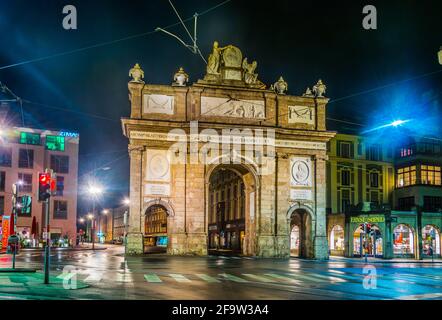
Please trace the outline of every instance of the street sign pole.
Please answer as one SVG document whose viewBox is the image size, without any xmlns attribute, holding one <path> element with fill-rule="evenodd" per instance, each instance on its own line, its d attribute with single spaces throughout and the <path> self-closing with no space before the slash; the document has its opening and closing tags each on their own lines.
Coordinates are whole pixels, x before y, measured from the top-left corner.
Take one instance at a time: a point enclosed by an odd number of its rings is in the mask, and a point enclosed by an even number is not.
<svg viewBox="0 0 442 320">
<path fill-rule="evenodd" d="M 17 210 L 17 205 L 18 191 L 17 184 L 13 184 L 12 191 L 13 189 L 13 196 L 12 203 L 13 207 L 12 218 L 12 226 L 13 230 L 12 234 L 14 235 L 16 234 L 16 230 Z M 14 243 L 13 251 L 12 268 L 15 269 L 16 261 L 16 246 Z"/>
<path fill-rule="evenodd" d="M 49 212 L 50 212 L 49 208 L 50 202 L 48 197 L 45 201 L 45 215 L 46 235 L 45 251 L 44 270 L 44 284 L 49 284 L 49 278 L 50 270 L 49 272 L 50 266 L 50 242 L 49 244 L 50 239 Z"/>
<path fill-rule="evenodd" d="M 365 244 L 365 262 L 367 265 L 368 261 L 368 258 L 367 253 L 368 245 L 367 228 L 367 223 L 364 223 L 364 228 Z"/>
</svg>

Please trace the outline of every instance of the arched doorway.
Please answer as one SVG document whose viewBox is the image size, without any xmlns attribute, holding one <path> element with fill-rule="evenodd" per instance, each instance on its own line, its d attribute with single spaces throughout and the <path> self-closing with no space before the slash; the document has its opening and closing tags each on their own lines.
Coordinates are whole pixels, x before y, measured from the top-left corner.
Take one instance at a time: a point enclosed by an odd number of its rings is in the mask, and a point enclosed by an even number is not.
<svg viewBox="0 0 442 320">
<path fill-rule="evenodd" d="M 359 226 L 355 231 L 353 235 L 353 256 L 362 256 L 366 254 L 366 252 L 368 256 L 374 256 L 381 257 L 383 254 L 383 242 L 382 235 L 381 231 L 377 225 L 371 225 L 371 231 L 367 236 L 365 233 L 362 226 Z"/>
<path fill-rule="evenodd" d="M 410 227 L 404 224 L 399 224 L 394 228 L 393 233 L 393 254 L 399 256 L 413 256 L 415 252 L 414 232 Z"/>
<path fill-rule="evenodd" d="M 290 219 L 290 228 L 291 232 L 290 235 L 290 249 L 291 256 L 306 258 L 313 258 L 313 247 L 312 232 L 311 228 L 312 222 L 311 216 L 307 210 L 303 209 L 297 209 L 292 212 Z M 292 248 L 294 249 L 292 254 Z"/>
<path fill-rule="evenodd" d="M 167 228 L 167 219 L 168 215 L 167 210 L 163 205 L 155 204 L 148 207 L 145 213 L 144 236 L 144 244 L 145 252 L 166 252 L 168 243 Z"/>
<path fill-rule="evenodd" d="M 207 193 L 207 198 L 208 248 L 209 254 L 246 255 L 255 255 L 255 206 L 255 178 L 245 165 L 237 164 L 226 165 L 222 164 L 217 166 L 209 173 Z"/>
<path fill-rule="evenodd" d="M 432 253 L 434 257 L 440 257 L 441 255 L 441 244 L 440 233 L 438 229 L 434 226 L 432 225 L 426 225 L 422 230 L 422 242 L 423 252 L 425 256 L 430 257 Z"/>
<path fill-rule="evenodd" d="M 345 239 L 344 231 L 343 227 L 339 225 L 335 225 L 331 230 L 329 239 L 330 253 L 332 255 L 338 255 L 342 256 L 344 252 L 344 237 Z"/>
</svg>

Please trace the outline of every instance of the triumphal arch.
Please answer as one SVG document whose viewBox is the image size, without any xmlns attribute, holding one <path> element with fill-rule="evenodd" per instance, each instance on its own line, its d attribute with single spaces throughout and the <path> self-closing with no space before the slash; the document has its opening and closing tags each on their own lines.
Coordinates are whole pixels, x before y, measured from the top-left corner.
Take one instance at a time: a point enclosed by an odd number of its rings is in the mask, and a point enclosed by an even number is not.
<svg viewBox="0 0 442 320">
<path fill-rule="evenodd" d="M 326 130 L 326 110 L 325 85 L 320 81 L 300 96 L 286 95 L 288 84 L 281 78 L 269 87 L 259 80 L 256 61 L 248 61 L 237 47 L 231 45 L 222 47 L 216 41 L 207 62 L 206 76 L 190 85 L 188 76 L 181 67 L 174 76 L 172 85 L 149 84 L 140 66 L 136 64 L 130 71 L 131 80 L 128 85 L 131 108 L 130 118 L 122 119 L 123 134 L 129 139 L 130 167 L 130 212 L 128 222 L 126 249 L 127 254 L 138 254 L 163 250 L 172 255 L 190 254 L 201 255 L 222 253 L 264 257 L 287 257 L 295 251 L 301 257 L 324 259 L 328 257 L 326 230 L 326 144 L 335 134 Z"/>
</svg>

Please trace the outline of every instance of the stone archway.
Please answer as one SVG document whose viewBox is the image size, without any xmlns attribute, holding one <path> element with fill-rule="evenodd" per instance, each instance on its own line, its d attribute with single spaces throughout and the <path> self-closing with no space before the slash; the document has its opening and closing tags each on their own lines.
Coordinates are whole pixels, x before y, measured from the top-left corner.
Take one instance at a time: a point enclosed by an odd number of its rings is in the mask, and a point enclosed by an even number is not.
<svg viewBox="0 0 442 320">
<path fill-rule="evenodd" d="M 209 253 L 216 254 L 222 253 L 229 254 L 256 255 L 256 244 L 257 198 L 257 180 L 254 170 L 246 164 L 234 164 L 229 164 L 209 165 L 206 175 L 206 217 L 207 233 L 208 237 L 207 241 Z"/>
<path fill-rule="evenodd" d="M 294 247 L 291 242 L 293 238 L 292 233 L 295 230 L 297 230 L 298 236 L 297 252 L 291 252 L 291 256 L 303 258 L 315 258 L 314 249 L 314 237 L 313 239 L 314 231 L 313 229 L 314 225 L 313 215 L 311 209 L 305 206 L 294 206 L 289 209 L 288 216 L 288 226 L 290 227 L 289 238 L 290 244 L 290 248 Z"/>
</svg>

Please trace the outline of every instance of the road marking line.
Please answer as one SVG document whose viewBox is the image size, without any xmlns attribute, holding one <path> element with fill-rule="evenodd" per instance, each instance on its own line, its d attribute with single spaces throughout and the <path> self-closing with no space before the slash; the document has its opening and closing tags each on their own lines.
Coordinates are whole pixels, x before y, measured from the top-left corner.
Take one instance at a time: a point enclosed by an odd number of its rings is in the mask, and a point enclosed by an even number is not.
<svg viewBox="0 0 442 320">
<path fill-rule="evenodd" d="M 103 276 L 101 272 L 97 272 L 93 271 L 82 281 L 87 282 L 97 282 L 101 281 Z M 86 272 L 85 272 L 86 274 L 88 273 Z"/>
<path fill-rule="evenodd" d="M 267 278 L 260 276 L 252 274 L 241 274 L 243 275 L 251 278 L 261 282 L 273 282 L 273 281 Z"/>
<path fill-rule="evenodd" d="M 293 282 L 297 284 L 298 284 L 302 283 L 298 280 L 284 276 L 282 276 L 278 274 L 268 273 L 270 274 L 264 274 L 264 275 L 272 277 L 277 279 L 280 280 L 288 281 Z"/>
<path fill-rule="evenodd" d="M 240 278 L 236 276 L 225 273 L 223 274 L 219 274 L 219 275 L 224 277 L 228 280 L 230 280 L 236 282 L 242 282 L 240 283 L 248 282 L 247 280 Z"/>
<path fill-rule="evenodd" d="M 210 283 L 219 283 L 222 282 L 212 277 L 205 274 L 196 274 L 197 277 L 201 278 L 201 279 Z"/>
<path fill-rule="evenodd" d="M 323 280 L 315 278 L 316 277 L 310 276 L 299 274 L 292 273 L 291 276 L 298 278 L 302 281 L 302 280 L 316 282 L 324 282 Z M 315 276 L 317 276 L 316 274 Z"/>
<path fill-rule="evenodd" d="M 180 274 L 169 274 L 169 276 L 170 276 L 176 280 L 178 282 L 190 282 L 192 281 L 188 279 L 184 276 Z"/>
<path fill-rule="evenodd" d="M 163 281 L 155 274 L 145 274 L 144 276 L 145 280 L 151 283 L 160 283 Z"/>
<path fill-rule="evenodd" d="M 315 275 L 311 275 L 313 276 L 324 279 L 329 280 L 335 281 L 338 282 L 346 282 L 345 280 L 336 276 L 328 276 L 320 274 L 313 274 Z"/>
</svg>

